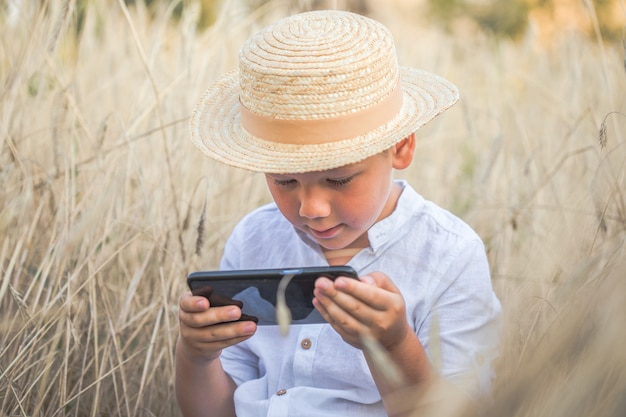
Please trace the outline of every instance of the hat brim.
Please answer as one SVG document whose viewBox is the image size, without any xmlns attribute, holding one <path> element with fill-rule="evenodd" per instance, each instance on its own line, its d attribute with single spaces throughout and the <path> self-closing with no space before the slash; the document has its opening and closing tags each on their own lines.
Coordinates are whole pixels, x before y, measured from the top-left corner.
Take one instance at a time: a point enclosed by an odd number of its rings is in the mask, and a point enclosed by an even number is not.
<svg viewBox="0 0 626 417">
<path fill-rule="evenodd" d="M 403 92 L 403 102 L 401 111 L 390 121 L 366 134 L 343 140 L 319 144 L 286 144 L 267 141 L 251 135 L 242 128 L 240 123 L 238 70 L 232 71 L 223 76 L 204 92 L 193 112 L 190 123 L 191 139 L 198 149 L 204 154 L 224 164 L 256 172 L 281 174 L 309 172 L 326 170 L 358 162 L 389 148 L 418 129 L 458 101 L 459 97 L 458 89 L 446 79 L 428 72 L 412 68 L 400 67 Z"/>
</svg>

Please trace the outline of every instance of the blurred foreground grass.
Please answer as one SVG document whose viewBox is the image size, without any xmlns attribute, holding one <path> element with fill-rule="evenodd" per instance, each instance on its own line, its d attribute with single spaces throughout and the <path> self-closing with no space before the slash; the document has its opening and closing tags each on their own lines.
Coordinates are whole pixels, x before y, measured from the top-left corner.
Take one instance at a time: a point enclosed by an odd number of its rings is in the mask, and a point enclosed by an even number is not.
<svg viewBox="0 0 626 417">
<path fill-rule="evenodd" d="M 0 414 L 29 416 L 76 415 L 179 415 L 173 393 L 173 348 L 177 335 L 177 299 L 188 271 L 216 267 L 225 238 L 243 213 L 269 200 L 262 176 L 226 168 L 201 157 L 188 138 L 187 119 L 196 100 L 210 81 L 236 65 L 236 50 L 249 34 L 279 17 L 307 7 L 308 2 L 269 1 L 250 9 L 238 1 L 226 2 L 207 32 L 196 32 L 197 8 L 187 6 L 178 20 L 169 19 L 174 9 L 165 4 L 154 14 L 142 7 L 101 0 L 88 3 L 78 39 L 68 35 L 74 26 L 73 2 L 50 2 L 12 24 L 1 23 L 0 66 Z M 621 416 L 626 414 L 626 328 L 622 325 L 626 314 L 626 76 L 622 45 L 600 44 L 576 33 L 565 33 L 550 46 L 538 47 L 530 35 L 516 43 L 481 36 L 451 37 L 433 28 L 416 25 L 408 15 L 375 9 L 370 12 L 390 27 L 396 36 L 401 63 L 434 71 L 454 81 L 461 90 L 462 102 L 419 132 L 418 152 L 411 169 L 397 173 L 427 197 L 465 218 L 486 241 L 495 287 L 505 309 L 504 345 L 497 366 L 494 399 L 483 412 L 495 416 Z M 438 410 L 432 415 L 457 414 Z"/>
</svg>

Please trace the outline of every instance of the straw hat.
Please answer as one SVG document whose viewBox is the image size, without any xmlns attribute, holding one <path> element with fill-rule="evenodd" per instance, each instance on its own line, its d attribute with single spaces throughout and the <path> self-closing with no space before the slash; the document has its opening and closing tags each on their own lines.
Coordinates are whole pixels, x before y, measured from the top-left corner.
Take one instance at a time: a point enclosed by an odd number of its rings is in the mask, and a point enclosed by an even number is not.
<svg viewBox="0 0 626 417">
<path fill-rule="evenodd" d="M 239 69 L 226 74 L 206 90 L 194 109 L 190 126 L 192 140 L 204 154 L 228 165 L 264 173 L 298 173 L 330 169 L 360 161 L 389 148 L 418 129 L 458 100 L 458 90 L 454 85 L 439 76 L 417 69 L 399 67 L 391 33 L 382 24 L 360 15 L 341 11 L 313 11 L 284 18 L 249 39 L 239 52 Z"/>
</svg>

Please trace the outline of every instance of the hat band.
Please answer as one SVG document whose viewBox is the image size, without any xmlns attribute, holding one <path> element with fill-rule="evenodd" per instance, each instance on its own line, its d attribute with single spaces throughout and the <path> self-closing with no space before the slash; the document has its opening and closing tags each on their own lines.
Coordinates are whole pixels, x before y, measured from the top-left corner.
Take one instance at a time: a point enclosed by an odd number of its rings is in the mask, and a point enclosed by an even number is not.
<svg viewBox="0 0 626 417">
<path fill-rule="evenodd" d="M 390 94 L 378 103 L 358 112 L 342 116 L 322 119 L 295 120 L 279 119 L 264 116 L 251 112 L 240 103 L 241 126 L 250 134 L 260 139 L 283 144 L 320 144 L 348 139 L 364 135 L 388 122 L 401 111 L 403 100 L 403 92 L 399 81 Z"/>
</svg>

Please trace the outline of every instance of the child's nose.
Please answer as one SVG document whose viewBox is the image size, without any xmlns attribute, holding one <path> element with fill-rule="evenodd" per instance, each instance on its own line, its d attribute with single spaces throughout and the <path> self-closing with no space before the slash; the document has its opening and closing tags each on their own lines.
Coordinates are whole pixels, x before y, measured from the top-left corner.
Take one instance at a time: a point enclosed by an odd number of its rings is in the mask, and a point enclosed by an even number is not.
<svg viewBox="0 0 626 417">
<path fill-rule="evenodd" d="M 324 194 L 324 193 L 313 191 L 305 191 L 300 197 L 300 203 L 299 216 L 311 219 L 316 218 L 321 218 L 329 216 L 331 211 L 331 207 L 330 203 Z"/>
</svg>

